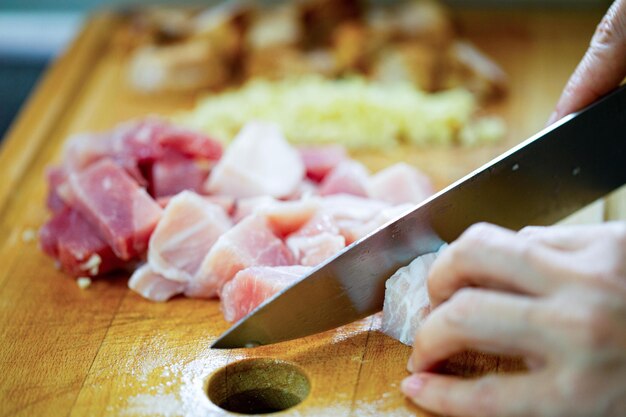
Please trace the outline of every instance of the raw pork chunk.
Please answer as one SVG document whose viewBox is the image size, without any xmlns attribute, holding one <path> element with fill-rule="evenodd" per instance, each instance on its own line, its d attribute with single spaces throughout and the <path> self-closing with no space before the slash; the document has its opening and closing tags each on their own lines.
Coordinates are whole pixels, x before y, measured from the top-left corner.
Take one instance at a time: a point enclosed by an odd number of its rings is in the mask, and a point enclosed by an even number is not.
<svg viewBox="0 0 626 417">
<path fill-rule="evenodd" d="M 124 170 L 110 160 L 104 159 L 93 164 L 80 173 L 73 173 L 69 175 L 68 182 L 72 197 L 72 201 L 79 212 L 94 226 L 120 259 L 128 260 L 141 254 L 147 249 L 149 237 L 161 216 L 162 209 Z"/>
<path fill-rule="evenodd" d="M 265 195 L 278 198 L 289 196 L 295 192 L 304 177 L 305 167 L 297 151 L 289 145 L 276 125 L 268 123 L 254 122 L 244 126 L 212 171 L 205 185 L 206 191 L 212 194 L 225 194 L 239 198 L 261 196 Z"/>
<path fill-rule="evenodd" d="M 110 247 L 100 236 L 98 231 L 75 210 L 68 207 L 58 213 L 39 230 L 39 240 L 43 251 L 58 260 L 64 271 L 76 277 L 85 276 L 95 276 L 105 274 L 124 265 L 124 262 L 117 258 Z"/>
<path fill-rule="evenodd" d="M 46 206 L 51 212 L 55 214 L 60 212 L 67 207 L 63 199 L 59 193 L 59 189 L 65 182 L 67 178 L 65 171 L 62 167 L 48 167 L 46 170 L 46 177 L 48 184 L 48 192 L 46 200 Z"/>
<path fill-rule="evenodd" d="M 221 308 L 227 321 L 233 322 L 239 320 L 251 312 L 266 300 L 296 282 L 313 269 L 312 268 L 303 266 L 284 266 L 282 267 L 253 267 L 245 269 L 237 273 L 233 279 L 224 285 L 221 296 Z"/>
<path fill-rule="evenodd" d="M 219 294 L 224 284 L 229 281 L 241 270 L 254 266 L 285 266 L 294 264 L 293 256 L 281 239 L 274 235 L 266 219 L 258 214 L 246 218 L 224 234 L 217 240 L 204 260 L 197 275 L 186 291 L 186 296 L 213 297 Z"/>
<path fill-rule="evenodd" d="M 381 200 L 395 205 L 406 203 L 412 203 L 417 204 L 429 197 L 434 191 L 433 187 L 428 177 L 423 174 L 413 167 L 405 163 L 398 163 L 373 175 L 369 180 L 367 187 L 367 193 L 370 198 Z"/>
<path fill-rule="evenodd" d="M 353 160 L 345 160 L 330 171 L 321 183 L 318 190 L 319 194 L 325 196 L 335 194 L 348 194 L 363 197 L 367 197 L 367 192 L 366 188 L 369 180 L 369 174 L 365 166 L 360 163 Z"/>
<path fill-rule="evenodd" d="M 439 252 L 427 254 L 416 258 L 407 266 L 400 268 L 385 284 L 386 289 L 384 303 L 382 325 L 381 331 L 407 345 L 412 345 L 414 337 L 421 324 L 430 312 L 430 304 L 427 285 L 427 278 L 429 270 L 443 248 Z"/>
<path fill-rule="evenodd" d="M 152 270 L 149 264 L 145 264 L 135 271 L 131 277 L 128 283 L 129 288 L 138 293 L 147 299 L 158 302 L 164 302 L 176 295 L 183 293 L 186 287 L 185 283 L 169 280 Z"/>
<path fill-rule="evenodd" d="M 342 232 L 348 242 L 354 242 L 366 236 L 375 230 L 391 221 L 397 219 L 416 207 L 414 204 L 401 204 L 401 205 L 385 208 L 380 211 L 372 218 L 364 222 L 345 222 L 342 228 Z"/>
<path fill-rule="evenodd" d="M 208 176 L 209 168 L 203 168 L 193 160 L 181 157 L 170 157 L 160 161 L 156 161 L 152 166 L 150 182 L 152 188 L 150 194 L 157 198 L 175 195 L 185 190 L 200 191 L 204 182 Z"/>
<path fill-rule="evenodd" d="M 203 260 L 217 239 L 231 227 L 232 223 L 223 208 L 190 191 L 184 191 L 171 199 L 150 239 L 148 254 L 148 261 L 153 271 L 168 279 L 181 282 L 189 282 L 194 278 Z"/>
<path fill-rule="evenodd" d="M 328 145 L 326 146 L 304 147 L 297 148 L 299 152 L 304 164 L 306 172 L 306 176 L 310 179 L 316 182 L 322 181 L 326 175 L 342 162 L 348 159 L 345 149 L 339 145 Z"/>
<path fill-rule="evenodd" d="M 294 255 L 298 263 L 302 265 L 314 266 L 322 262 L 342 250 L 346 245 L 346 238 L 340 234 L 340 229 L 332 217 L 327 213 L 321 211 L 312 218 L 301 228 L 296 232 L 290 235 L 286 240 L 287 245 Z"/>
</svg>

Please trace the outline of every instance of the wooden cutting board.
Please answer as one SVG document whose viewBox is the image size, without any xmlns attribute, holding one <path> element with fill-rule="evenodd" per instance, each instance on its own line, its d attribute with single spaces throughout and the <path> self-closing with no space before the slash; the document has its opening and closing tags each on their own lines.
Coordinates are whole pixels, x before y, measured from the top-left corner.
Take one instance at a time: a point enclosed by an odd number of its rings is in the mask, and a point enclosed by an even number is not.
<svg viewBox="0 0 626 417">
<path fill-rule="evenodd" d="M 211 351 L 208 345 L 227 328 L 215 301 L 176 299 L 164 304 L 150 303 L 126 288 L 127 274 L 95 282 L 88 290 L 79 289 L 73 279 L 56 270 L 52 261 L 41 253 L 29 234 L 46 220 L 44 166 L 57 159 L 65 138 L 72 133 L 110 128 L 118 122 L 150 113 L 168 113 L 192 107 L 194 96 L 141 96 L 132 92 L 124 83 L 124 65 L 128 52 L 126 20 L 116 14 L 100 14 L 91 19 L 72 47 L 51 67 L 7 137 L 0 154 L 0 388 L 0 416 L 219 416 L 229 414 L 209 401 L 206 384 L 216 371 L 210 390 L 216 402 L 236 393 L 236 384 L 265 391 L 267 405 L 252 401 L 252 407 L 278 407 L 311 389 L 304 402 L 282 414 L 286 416 L 364 416 L 371 415 L 410 416 L 431 415 L 407 403 L 398 390 L 411 349 L 379 333 L 380 318 L 374 316 L 333 331 L 290 342 L 249 350 Z M 468 172 L 543 126 L 566 80 L 583 53 L 602 11 L 457 11 L 461 31 L 502 64 L 512 79 L 509 99 L 492 109 L 506 118 L 511 133 L 505 142 L 487 148 L 414 150 L 408 153 L 394 152 L 384 156 L 360 155 L 373 169 L 403 158 L 420 165 L 442 186 Z M 448 372 L 464 375 L 519 369 L 519 362 L 467 353 L 454 358 L 445 366 Z M 605 213 L 624 213 L 623 199 L 610 206 L 597 205 L 592 214 L 600 220 Z M 241 359 L 258 358 L 258 362 L 235 363 L 223 374 L 218 370 Z M 296 369 L 276 360 L 296 364 Z"/>
</svg>

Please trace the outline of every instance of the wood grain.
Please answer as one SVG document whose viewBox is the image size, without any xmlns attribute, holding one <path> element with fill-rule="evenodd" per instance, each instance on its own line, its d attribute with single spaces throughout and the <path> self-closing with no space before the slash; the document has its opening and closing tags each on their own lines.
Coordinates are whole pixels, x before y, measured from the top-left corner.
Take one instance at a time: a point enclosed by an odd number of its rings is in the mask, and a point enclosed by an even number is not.
<svg viewBox="0 0 626 417">
<path fill-rule="evenodd" d="M 124 64 L 128 54 L 125 20 L 111 13 L 95 16 L 68 52 L 50 69 L 4 142 L 0 157 L 0 261 L 0 372 L 0 416 L 139 416 L 150 415 L 219 416 L 228 414 L 210 402 L 204 391 L 211 373 L 234 361 L 251 357 L 268 357 L 294 362 L 302 368 L 311 382 L 311 393 L 301 405 L 280 415 L 393 416 L 429 416 L 407 402 L 397 390 L 411 349 L 379 333 L 380 317 L 374 316 L 336 330 L 298 340 L 249 350 L 211 351 L 209 345 L 226 327 L 216 301 L 177 299 L 164 304 L 149 303 L 127 289 L 125 274 L 95 282 L 88 290 L 80 290 L 72 279 L 55 269 L 52 261 L 39 252 L 36 242 L 23 239 L 23 232 L 37 228 L 48 217 L 43 204 L 45 194 L 44 165 L 56 160 L 67 136 L 82 131 L 106 129 L 123 120 L 151 113 L 169 113 L 192 107 L 195 99 L 192 95 L 148 97 L 132 93 L 124 83 Z M 402 158 L 423 167 L 442 186 L 461 176 L 542 127 L 565 82 L 584 51 L 602 11 L 590 12 L 487 11 L 471 10 L 456 13 L 460 30 L 503 65 L 511 78 L 510 98 L 491 109 L 506 118 L 510 133 L 506 141 L 491 147 L 393 151 L 386 155 L 357 155 L 374 169 Z M 448 372 L 464 375 L 518 369 L 519 362 L 466 353 L 448 362 Z M 626 209 L 617 196 L 606 210 L 613 216 L 623 215 Z M 602 216 L 605 210 L 596 208 L 592 217 Z"/>
</svg>

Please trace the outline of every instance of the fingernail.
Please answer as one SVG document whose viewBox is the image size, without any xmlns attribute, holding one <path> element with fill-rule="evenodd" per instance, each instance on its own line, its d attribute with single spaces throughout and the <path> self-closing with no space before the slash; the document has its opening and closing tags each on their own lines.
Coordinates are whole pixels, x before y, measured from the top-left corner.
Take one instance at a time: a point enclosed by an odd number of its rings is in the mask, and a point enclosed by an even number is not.
<svg viewBox="0 0 626 417">
<path fill-rule="evenodd" d="M 424 378 L 420 376 L 416 375 L 411 375 L 403 380 L 401 384 L 401 390 L 406 396 L 411 397 L 417 397 L 424 386 Z"/>
<path fill-rule="evenodd" d="M 409 358 L 408 362 L 407 363 L 407 369 L 410 373 L 414 373 L 415 372 L 414 369 L 412 358 Z"/>
<path fill-rule="evenodd" d="M 558 115 L 556 111 L 554 111 L 550 116 L 546 124 L 546 126 L 548 126 L 552 124 L 558 120 Z"/>
</svg>

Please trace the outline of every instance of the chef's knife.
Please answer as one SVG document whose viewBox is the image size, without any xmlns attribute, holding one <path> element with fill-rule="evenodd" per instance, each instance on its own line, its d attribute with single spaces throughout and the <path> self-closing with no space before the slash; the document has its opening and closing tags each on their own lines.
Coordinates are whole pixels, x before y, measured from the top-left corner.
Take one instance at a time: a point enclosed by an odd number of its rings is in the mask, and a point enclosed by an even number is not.
<svg viewBox="0 0 626 417">
<path fill-rule="evenodd" d="M 340 326 L 380 311 L 383 305 L 385 280 L 394 272 L 420 255 L 435 251 L 445 242 L 451 242 L 472 224 L 485 221 L 516 230 L 526 225 L 549 225 L 626 183 L 626 85 L 589 107 L 554 124 L 438 193 L 402 217 L 380 228 L 314 269 L 310 274 L 263 304 L 236 324 L 213 344 L 212 348 L 233 348 L 269 344 L 310 335 Z"/>
</svg>

